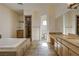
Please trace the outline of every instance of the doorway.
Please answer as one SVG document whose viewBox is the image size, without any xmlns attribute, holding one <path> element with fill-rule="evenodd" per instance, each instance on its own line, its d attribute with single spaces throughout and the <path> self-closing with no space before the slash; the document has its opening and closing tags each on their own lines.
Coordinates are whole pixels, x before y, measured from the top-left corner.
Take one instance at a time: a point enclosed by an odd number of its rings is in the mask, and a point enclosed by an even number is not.
<svg viewBox="0 0 79 59">
<path fill-rule="evenodd" d="M 26 38 L 30 38 L 32 41 L 31 37 L 33 36 L 31 35 L 32 31 L 31 27 L 32 21 L 32 16 L 25 16 L 25 36 Z"/>
<path fill-rule="evenodd" d="M 48 35 L 47 24 L 47 15 L 43 15 L 41 16 L 40 29 L 40 40 L 42 41 L 46 41 L 47 42 Z"/>
<path fill-rule="evenodd" d="M 76 31 L 77 29 L 76 34 L 79 35 L 79 16 L 77 16 L 76 27 Z"/>
</svg>

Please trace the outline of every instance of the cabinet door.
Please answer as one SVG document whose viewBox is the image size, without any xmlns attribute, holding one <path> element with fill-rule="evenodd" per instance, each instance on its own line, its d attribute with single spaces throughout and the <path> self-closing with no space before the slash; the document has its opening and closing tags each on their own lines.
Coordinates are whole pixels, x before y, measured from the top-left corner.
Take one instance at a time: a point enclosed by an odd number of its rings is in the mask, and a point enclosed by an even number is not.
<svg viewBox="0 0 79 59">
<path fill-rule="evenodd" d="M 17 30 L 17 38 L 23 38 L 23 30 Z"/>
<path fill-rule="evenodd" d="M 62 44 L 62 55 L 64 56 L 68 56 L 69 54 L 69 50 L 66 46 Z"/>
<path fill-rule="evenodd" d="M 69 55 L 72 56 L 78 56 L 76 53 L 69 49 Z"/>
<path fill-rule="evenodd" d="M 57 54 L 58 47 L 56 46 L 58 45 L 56 41 L 55 40 L 54 48 Z"/>
<path fill-rule="evenodd" d="M 58 46 L 58 52 L 57 52 L 60 57 L 62 54 L 62 44 L 59 42 L 57 42 L 58 44 L 57 48 Z"/>
<path fill-rule="evenodd" d="M 54 39 L 52 38 L 50 38 L 51 44 L 54 45 Z"/>
<path fill-rule="evenodd" d="M 31 42 L 30 44 L 30 39 L 27 39 L 26 45 L 28 50 L 28 47 L 29 49 Z"/>
<path fill-rule="evenodd" d="M 17 51 L 16 56 L 23 56 L 24 54 L 24 48 L 19 48 Z"/>
</svg>

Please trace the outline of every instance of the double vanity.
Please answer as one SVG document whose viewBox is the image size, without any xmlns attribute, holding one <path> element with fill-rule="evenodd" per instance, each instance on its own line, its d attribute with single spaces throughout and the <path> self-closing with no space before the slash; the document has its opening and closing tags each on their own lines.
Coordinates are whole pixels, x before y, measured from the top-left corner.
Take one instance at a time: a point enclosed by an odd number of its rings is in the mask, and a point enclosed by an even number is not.
<svg viewBox="0 0 79 59">
<path fill-rule="evenodd" d="M 71 34 L 70 35 L 56 34 L 52 34 L 54 33 L 50 34 L 51 43 L 53 43 L 54 49 L 58 56 L 79 56 L 79 36 Z"/>
</svg>

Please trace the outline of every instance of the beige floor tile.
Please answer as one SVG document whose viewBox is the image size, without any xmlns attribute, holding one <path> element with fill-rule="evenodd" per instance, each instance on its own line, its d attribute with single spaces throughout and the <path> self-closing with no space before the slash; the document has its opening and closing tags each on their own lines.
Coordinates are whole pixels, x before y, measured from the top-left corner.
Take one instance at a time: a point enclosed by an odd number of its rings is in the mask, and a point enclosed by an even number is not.
<svg viewBox="0 0 79 59">
<path fill-rule="evenodd" d="M 53 46 L 49 44 L 45 41 L 33 41 L 31 46 L 26 50 L 25 56 L 56 56 L 56 53 L 54 51 Z"/>
</svg>

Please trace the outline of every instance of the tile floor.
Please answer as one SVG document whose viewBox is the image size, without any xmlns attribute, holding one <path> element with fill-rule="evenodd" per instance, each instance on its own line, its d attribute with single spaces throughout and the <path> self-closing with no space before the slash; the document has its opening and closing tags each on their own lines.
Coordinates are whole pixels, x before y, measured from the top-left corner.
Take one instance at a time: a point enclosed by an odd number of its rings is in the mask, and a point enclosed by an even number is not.
<svg viewBox="0 0 79 59">
<path fill-rule="evenodd" d="M 27 56 L 56 56 L 56 54 L 54 50 L 52 45 L 49 44 L 45 41 L 33 41 L 31 45 L 27 50 L 25 54 Z"/>
</svg>

